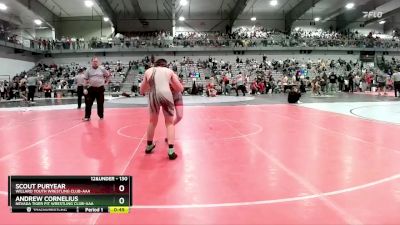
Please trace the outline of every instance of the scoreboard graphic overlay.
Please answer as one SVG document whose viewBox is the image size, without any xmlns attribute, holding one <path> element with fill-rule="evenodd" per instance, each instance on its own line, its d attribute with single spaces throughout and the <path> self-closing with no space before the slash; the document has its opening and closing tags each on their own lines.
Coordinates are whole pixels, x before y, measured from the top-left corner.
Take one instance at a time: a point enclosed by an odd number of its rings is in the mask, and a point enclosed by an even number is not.
<svg viewBox="0 0 400 225">
<path fill-rule="evenodd" d="M 63 213 L 67 212 L 72 213 L 128 213 L 132 204 L 132 176 L 8 176 L 8 203 L 12 213 Z"/>
</svg>

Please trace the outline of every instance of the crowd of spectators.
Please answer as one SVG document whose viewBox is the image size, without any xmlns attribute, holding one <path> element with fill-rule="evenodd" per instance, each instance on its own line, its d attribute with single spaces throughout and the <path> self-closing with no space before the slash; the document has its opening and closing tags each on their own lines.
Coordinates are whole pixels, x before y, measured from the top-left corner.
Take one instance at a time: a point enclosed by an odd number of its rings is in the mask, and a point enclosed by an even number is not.
<svg viewBox="0 0 400 225">
<path fill-rule="evenodd" d="M 75 76 L 79 73 L 86 71 L 85 65 L 74 64 L 58 65 L 54 64 L 48 65 L 39 63 L 29 71 L 18 74 L 9 81 L 5 80 L 0 82 L 1 99 L 5 100 L 18 99 L 26 97 L 24 93 L 27 88 L 27 79 L 30 77 L 35 77 L 37 81 L 35 85 L 38 97 L 57 97 L 56 92 L 64 94 L 69 93 L 73 94 L 76 93 L 76 83 Z M 112 76 L 109 86 L 112 91 L 119 91 L 122 83 L 123 83 L 131 66 L 134 65 L 133 61 L 128 64 L 130 65 L 125 65 L 119 62 L 104 62 L 103 65 L 107 70 L 109 70 Z"/>
<path fill-rule="evenodd" d="M 206 60 L 193 60 L 188 57 L 183 57 L 181 61 L 176 60 L 169 63 L 169 67 L 177 73 L 184 84 L 186 94 L 199 94 L 212 97 L 220 95 L 243 94 L 260 95 L 265 94 L 286 93 L 291 90 L 296 89 L 303 93 L 309 91 L 313 95 L 322 95 L 333 94 L 337 92 L 361 92 L 378 90 L 385 92 L 393 89 L 393 80 L 391 76 L 400 63 L 396 59 L 386 60 L 382 57 L 379 64 L 374 67 L 356 60 L 331 59 L 325 58 L 313 59 L 296 59 L 274 60 L 264 55 L 257 59 L 241 58 L 238 55 L 234 63 L 210 57 Z M 0 82 L 1 98 L 6 99 L 19 98 L 26 88 L 26 81 L 29 76 L 35 76 L 38 80 L 37 89 L 40 96 L 49 97 L 58 90 L 75 91 L 74 78 L 76 74 L 85 70 L 84 66 L 76 64 L 60 65 L 54 65 L 39 64 L 28 72 L 24 72 L 16 76 L 10 81 Z M 110 87 L 116 92 L 120 91 L 121 84 L 127 81 L 137 88 L 131 92 L 136 92 L 144 71 L 149 68 L 154 60 L 154 56 L 146 56 L 143 60 L 132 60 L 126 65 L 116 62 L 106 62 L 102 65 L 110 71 L 113 77 Z M 139 76 L 126 81 L 126 72 L 132 70 Z"/>
<path fill-rule="evenodd" d="M 303 60 L 290 59 L 282 60 L 268 60 L 266 56 L 259 60 L 253 59 L 241 59 L 237 57 L 236 62 L 226 62 L 210 57 L 207 62 L 199 60 L 195 65 L 209 67 L 211 76 L 205 75 L 205 82 L 200 82 L 195 89 L 204 90 L 204 95 L 213 97 L 219 95 L 243 94 L 260 95 L 264 94 L 285 93 L 294 89 L 304 92 L 310 91 L 312 95 L 330 95 L 340 92 L 350 92 L 383 91 L 393 90 L 393 80 L 391 76 L 393 71 L 378 68 L 356 60 L 355 61 L 339 59 L 335 60 L 331 59 Z M 399 65 L 399 62 L 392 59 L 391 65 Z M 183 76 L 190 77 L 190 73 Z"/>
<path fill-rule="evenodd" d="M 331 30 L 324 30 L 320 29 L 312 30 L 305 30 L 298 28 L 293 29 L 290 36 L 276 30 L 268 30 L 259 26 L 252 27 L 239 27 L 229 32 L 183 32 L 177 33 L 174 37 L 169 31 L 149 32 L 133 32 L 115 35 L 114 37 L 94 37 L 90 40 L 86 40 L 82 37 L 62 37 L 59 39 L 53 40 L 46 38 L 37 38 L 33 40 L 29 40 L 29 47 L 39 49 L 44 51 L 57 50 L 74 50 L 104 48 L 149 48 L 147 47 L 162 48 L 195 47 L 265 47 L 269 46 L 292 47 L 358 47 L 362 48 L 366 47 L 399 48 L 399 39 L 396 35 L 390 36 L 372 33 L 372 32 L 367 35 L 363 35 L 357 32 L 346 31 L 341 33 Z M 4 33 L 0 35 L 2 38 L 14 43 L 24 44 L 15 33 L 7 37 Z"/>
</svg>

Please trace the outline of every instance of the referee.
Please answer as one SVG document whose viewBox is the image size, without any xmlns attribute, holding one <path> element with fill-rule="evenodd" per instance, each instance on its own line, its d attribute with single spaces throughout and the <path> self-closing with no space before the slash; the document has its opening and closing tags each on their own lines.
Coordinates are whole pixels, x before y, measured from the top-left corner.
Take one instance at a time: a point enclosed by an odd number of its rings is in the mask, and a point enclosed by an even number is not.
<svg viewBox="0 0 400 225">
<path fill-rule="evenodd" d="M 36 77 L 35 76 L 31 76 L 29 77 L 28 77 L 26 82 L 28 87 L 28 98 L 27 100 L 32 102 L 33 103 L 34 103 L 34 99 L 36 88 L 36 86 L 38 82 Z"/>
<path fill-rule="evenodd" d="M 91 62 L 91 67 L 86 70 L 85 74 L 85 78 L 87 86 L 87 93 L 85 99 L 85 116 L 82 121 L 90 121 L 92 106 L 95 99 L 96 99 L 97 105 L 97 113 L 100 119 L 104 119 L 104 92 L 105 90 L 104 85 L 107 84 L 110 76 L 110 73 L 102 67 L 98 67 L 100 63 L 98 58 L 94 57 Z"/>
</svg>

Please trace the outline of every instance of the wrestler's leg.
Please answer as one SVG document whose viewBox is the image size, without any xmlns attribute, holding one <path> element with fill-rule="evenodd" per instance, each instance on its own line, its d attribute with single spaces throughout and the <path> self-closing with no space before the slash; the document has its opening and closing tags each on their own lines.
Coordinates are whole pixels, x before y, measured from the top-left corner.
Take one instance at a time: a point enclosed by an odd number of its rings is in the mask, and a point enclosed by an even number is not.
<svg viewBox="0 0 400 225">
<path fill-rule="evenodd" d="M 174 116 L 167 115 L 164 110 L 164 116 L 166 128 L 167 134 L 168 143 L 169 145 L 173 145 L 174 144 L 175 136 L 175 129 L 174 120 Z"/>
<path fill-rule="evenodd" d="M 182 119 L 183 117 L 183 100 L 182 93 L 181 95 L 180 93 L 175 96 L 174 97 L 175 112 L 175 116 L 174 125 L 178 124 Z"/>
<path fill-rule="evenodd" d="M 179 123 L 182 119 L 183 117 L 183 105 L 177 105 L 175 106 L 176 114 L 174 122 L 175 125 Z"/>
<path fill-rule="evenodd" d="M 168 106 L 163 106 L 163 111 L 165 122 L 167 134 L 167 139 L 169 148 L 168 153 L 169 159 L 172 160 L 176 159 L 178 156 L 174 151 L 175 130 L 174 119 L 174 107 Z"/>
<path fill-rule="evenodd" d="M 159 115 L 158 111 L 154 112 L 153 113 L 150 109 L 149 117 L 150 115 L 149 122 L 147 129 L 147 143 L 146 152 L 147 154 L 152 153 L 153 149 L 155 148 L 155 144 L 153 142 L 154 135 L 155 131 L 155 129 L 158 123 L 158 119 Z"/>
</svg>

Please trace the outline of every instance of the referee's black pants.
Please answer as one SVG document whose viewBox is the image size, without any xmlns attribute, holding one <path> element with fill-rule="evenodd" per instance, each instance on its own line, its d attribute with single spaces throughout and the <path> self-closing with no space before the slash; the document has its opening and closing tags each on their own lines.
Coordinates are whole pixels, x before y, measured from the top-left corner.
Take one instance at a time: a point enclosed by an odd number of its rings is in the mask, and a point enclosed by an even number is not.
<svg viewBox="0 0 400 225">
<path fill-rule="evenodd" d="M 84 88 L 83 86 L 79 86 L 77 87 L 78 103 L 78 108 L 80 109 L 81 107 L 82 99 Z"/>
<path fill-rule="evenodd" d="M 35 94 L 36 88 L 36 86 L 28 86 L 28 101 L 29 101 L 31 100 L 33 103 Z"/>
<path fill-rule="evenodd" d="M 104 86 L 100 86 L 102 87 L 89 87 L 88 89 L 88 93 L 85 98 L 85 118 L 90 118 L 91 116 L 92 105 L 93 105 L 95 99 L 96 99 L 97 105 L 97 113 L 100 118 L 103 118 L 104 116 L 104 93 L 105 89 Z"/>
<path fill-rule="evenodd" d="M 243 95 L 244 96 L 245 96 L 246 90 L 246 89 L 245 85 L 238 85 L 236 88 L 236 96 L 239 96 L 239 90 L 241 90 L 241 91 Z"/>
<path fill-rule="evenodd" d="M 399 92 L 400 94 L 400 81 L 395 81 L 394 83 L 394 87 L 395 97 L 399 96 L 396 94 Z"/>
</svg>

